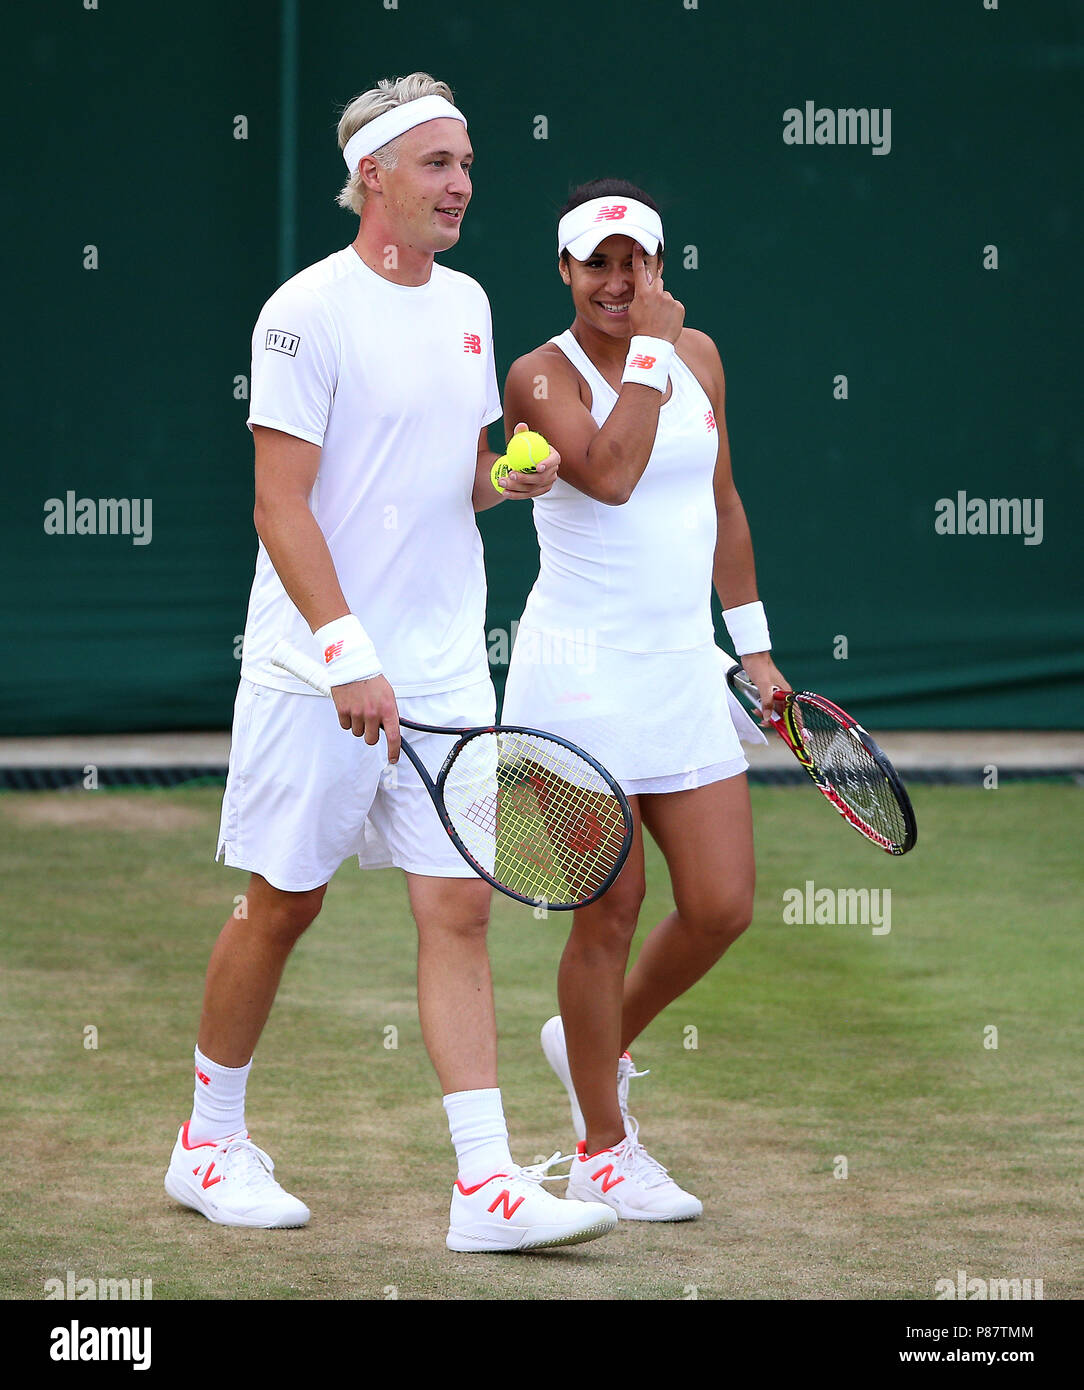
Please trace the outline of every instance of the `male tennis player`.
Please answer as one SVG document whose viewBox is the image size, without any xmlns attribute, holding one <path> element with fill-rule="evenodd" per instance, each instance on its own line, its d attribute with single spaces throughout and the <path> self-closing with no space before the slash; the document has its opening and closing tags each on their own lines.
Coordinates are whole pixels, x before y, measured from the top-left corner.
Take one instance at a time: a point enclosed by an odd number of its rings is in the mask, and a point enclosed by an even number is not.
<svg viewBox="0 0 1084 1390">
<path fill-rule="evenodd" d="M 448 86 L 418 72 L 365 92 L 348 106 L 338 128 L 349 179 L 338 201 L 361 215 L 355 242 L 290 279 L 267 302 L 254 329 L 251 425 L 255 441 L 255 521 L 260 543 L 247 621 L 219 846 L 227 864 L 251 871 L 246 916 L 228 920 L 212 953 L 198 1038 L 192 1116 L 180 1130 L 166 1179 L 167 1192 L 217 1223 L 269 1227 L 303 1226 L 310 1211 L 274 1180 L 272 1161 L 248 1139 L 244 1106 L 250 1063 L 291 948 L 319 912 L 328 881 L 345 858 L 404 869 L 418 934 L 418 998 L 423 1037 L 440 1082 L 458 1164 L 447 1245 L 461 1251 L 530 1249 L 594 1239 L 617 1222 L 608 1207 L 557 1198 L 542 1188 L 544 1168 L 520 1169 L 511 1158 L 496 1071 L 496 1029 L 485 938 L 490 892 L 456 854 L 416 774 L 400 754 L 398 714 L 433 725 L 491 724 L 495 705 L 484 642 L 485 582 L 475 511 L 501 500 L 491 485 L 486 425 L 500 416 L 488 299 L 477 282 L 434 263 L 434 256 L 456 245 L 471 192 L 472 144 Z M 273 667 L 268 654 L 283 636 L 324 663 L 335 704 Z M 535 476 L 514 479 L 513 496 L 540 497 L 551 487 L 559 460 L 553 455 Z M 448 741 L 419 734 L 415 746 L 435 772 Z"/>
<path fill-rule="evenodd" d="M 542 1028 L 543 1051 L 568 1091 L 579 1144 L 568 1194 L 609 1204 L 625 1220 L 675 1221 L 697 1217 L 702 1208 L 639 1143 L 637 1122 L 628 1114 L 629 1080 L 636 1074 L 627 1050 L 651 1020 L 710 969 L 751 920 L 754 879 L 752 825 L 740 736 L 761 743 L 764 736 L 727 692 L 724 658 L 715 644 L 710 604 L 713 582 L 734 644 L 767 709 L 785 680 L 774 664 L 763 606 L 758 600 L 749 527 L 733 481 L 725 420 L 725 383 L 719 353 L 709 336 L 684 327 L 684 308 L 662 287 L 663 227 L 656 203 L 631 183 L 606 180 L 579 187 L 565 206 L 558 229 L 559 270 L 575 308 L 572 327 L 514 363 L 506 385 L 506 420 L 526 420 L 560 451 L 562 477 L 533 505 L 542 565 L 522 618 L 510 665 L 502 718 L 511 723 L 539 724 L 593 751 L 628 793 L 636 825 L 632 851 L 616 883 L 600 901 L 577 912 L 557 979 L 560 1013 Z M 651 932 L 626 979 L 628 955 L 645 889 L 643 825 L 659 844 L 671 875 L 676 909 Z M 590 660 L 553 661 L 568 632 L 576 632 Z"/>
</svg>

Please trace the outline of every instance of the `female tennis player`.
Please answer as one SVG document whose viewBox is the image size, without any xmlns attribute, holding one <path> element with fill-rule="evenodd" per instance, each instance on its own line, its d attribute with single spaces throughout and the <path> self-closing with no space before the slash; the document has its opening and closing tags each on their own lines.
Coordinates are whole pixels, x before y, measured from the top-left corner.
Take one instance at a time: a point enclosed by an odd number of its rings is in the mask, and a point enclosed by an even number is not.
<svg viewBox="0 0 1084 1390">
<path fill-rule="evenodd" d="M 754 881 L 753 838 L 741 741 L 764 742 L 764 736 L 727 692 L 725 658 L 715 644 L 710 599 L 714 583 L 733 643 L 766 708 L 786 681 L 772 661 L 767 623 L 757 593 L 750 531 L 732 476 L 725 420 L 725 380 L 719 353 L 707 334 L 683 327 L 684 309 L 663 286 L 663 228 L 656 203 L 625 181 L 601 180 L 577 188 L 563 210 L 558 229 L 559 273 L 571 292 L 575 318 L 569 329 L 515 362 L 505 385 L 505 419 L 541 432 L 562 457 L 561 478 L 532 504 L 541 553 L 540 573 L 523 613 L 510 666 L 502 719 L 547 728 L 591 750 L 624 786 L 637 828 L 629 859 L 614 886 L 595 904 L 577 912 L 557 977 L 560 1012 L 542 1031 L 543 1051 L 568 1090 L 578 1141 L 568 1196 L 607 1203 L 624 1219 L 674 1221 L 695 1218 L 703 1209 L 639 1143 L 637 1122 L 628 1114 L 629 1048 L 648 1023 L 711 968 L 751 921 Z M 658 842 L 670 872 L 676 909 L 652 930 L 626 978 L 628 956 L 645 890 L 642 828 Z"/>
</svg>

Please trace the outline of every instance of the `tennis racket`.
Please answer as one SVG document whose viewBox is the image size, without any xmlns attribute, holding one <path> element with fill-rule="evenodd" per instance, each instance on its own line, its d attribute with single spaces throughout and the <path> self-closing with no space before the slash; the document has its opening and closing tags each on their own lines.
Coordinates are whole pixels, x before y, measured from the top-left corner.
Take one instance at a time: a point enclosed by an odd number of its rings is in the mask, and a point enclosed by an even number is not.
<svg viewBox="0 0 1084 1390">
<path fill-rule="evenodd" d="M 863 727 L 844 711 L 820 695 L 781 691 L 782 711 L 772 711 L 769 721 L 822 793 L 851 826 L 877 846 L 892 855 L 906 854 L 918 840 L 915 818 L 908 794 L 891 762 Z M 735 663 L 726 676 L 732 689 L 744 695 L 759 712 L 761 708 L 758 690 L 741 666 Z"/>
<path fill-rule="evenodd" d="M 516 901 L 555 910 L 571 910 L 593 903 L 612 885 L 627 857 L 632 840 L 633 824 L 628 800 L 610 773 L 584 751 L 555 735 L 514 725 L 462 729 L 433 726 L 399 717 L 401 726 L 419 732 L 443 734 L 457 739 L 434 780 L 405 737 L 401 747 L 419 775 L 453 844 L 476 874 Z M 283 640 L 272 651 L 271 662 L 329 697 L 331 690 L 321 665 Z"/>
</svg>

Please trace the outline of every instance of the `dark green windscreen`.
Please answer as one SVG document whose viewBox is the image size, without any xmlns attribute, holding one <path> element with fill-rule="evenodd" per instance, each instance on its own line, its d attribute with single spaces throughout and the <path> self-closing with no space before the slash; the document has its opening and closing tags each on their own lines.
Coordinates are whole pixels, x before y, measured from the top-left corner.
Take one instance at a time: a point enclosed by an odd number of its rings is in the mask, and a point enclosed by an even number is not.
<svg viewBox="0 0 1084 1390">
<path fill-rule="evenodd" d="M 196 0 L 182 6 L 74 1 L 19 7 L 8 16 L 8 500 L 3 519 L 3 623 L 8 654 L 0 680 L 0 734 L 226 727 L 255 552 L 246 392 L 251 326 L 279 280 L 352 240 L 357 224 L 333 204 L 345 170 L 334 139 L 338 108 L 377 78 L 425 69 L 450 83 L 467 114 L 477 159 L 474 199 L 450 265 L 478 278 L 492 298 L 499 369 L 570 323 L 568 296 L 555 271 L 555 215 L 571 184 L 604 174 L 638 181 L 661 203 L 667 232 L 666 287 L 686 305 L 686 323 L 715 337 L 728 374 L 728 428 L 779 663 L 794 684 L 826 693 L 871 725 L 906 727 L 1079 727 L 1083 641 L 1076 525 L 1081 498 L 1079 417 L 1081 8 L 1067 2 L 874 5 L 845 0 L 752 6 L 685 0 L 532 6 L 417 0 L 304 0 L 299 4 Z M 506 504 L 483 517 L 493 634 L 518 616 L 538 563 L 528 507 Z M 47 534 L 48 502 L 72 498 L 152 499 L 150 543 L 132 535 Z"/>
</svg>

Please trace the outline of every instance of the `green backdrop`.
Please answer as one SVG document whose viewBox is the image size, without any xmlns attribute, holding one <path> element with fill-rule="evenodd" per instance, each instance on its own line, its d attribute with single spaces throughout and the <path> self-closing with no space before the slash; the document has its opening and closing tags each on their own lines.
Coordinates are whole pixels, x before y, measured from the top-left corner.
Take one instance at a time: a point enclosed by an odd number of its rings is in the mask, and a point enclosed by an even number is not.
<svg viewBox="0 0 1084 1390">
<path fill-rule="evenodd" d="M 352 240 L 357 223 L 333 204 L 344 173 L 334 135 L 339 107 L 377 78 L 423 68 L 449 82 L 469 116 L 477 158 L 474 201 L 449 264 L 478 278 L 493 302 L 499 369 L 570 322 L 567 295 L 554 270 L 554 217 L 571 184 L 605 174 L 637 180 L 661 202 L 668 235 L 666 285 L 718 344 L 728 373 L 728 417 L 736 475 L 749 514 L 779 663 L 795 683 L 823 691 L 879 727 L 1081 727 L 1080 547 L 1072 540 L 1081 499 L 1078 429 L 1080 252 L 1078 135 L 1084 19 L 1070 0 L 867 3 L 791 0 L 765 7 L 689 0 L 532 6 L 394 0 L 191 0 L 182 7 L 69 0 L 22 7 L 7 17 L 8 134 L 8 502 L 3 519 L 3 629 L 9 655 L 0 675 L 0 734 L 223 727 L 228 725 L 255 547 L 246 391 L 250 331 L 261 304 L 283 278 Z M 529 508 L 507 504 L 482 518 L 491 588 L 490 630 L 517 617 L 538 565 Z M 1044 504 L 1041 544 L 1018 534 L 937 534 L 936 503 L 961 494 Z M 48 534 L 46 503 L 80 497 L 152 500 L 150 544 L 129 535 Z M 785 143 L 786 111 L 813 106 L 891 111 L 891 146 Z"/>
</svg>

